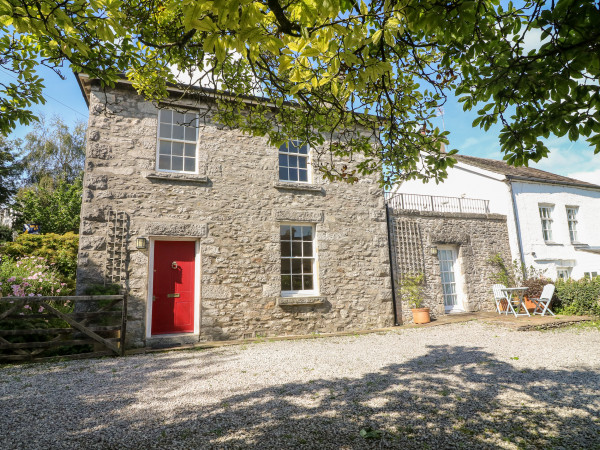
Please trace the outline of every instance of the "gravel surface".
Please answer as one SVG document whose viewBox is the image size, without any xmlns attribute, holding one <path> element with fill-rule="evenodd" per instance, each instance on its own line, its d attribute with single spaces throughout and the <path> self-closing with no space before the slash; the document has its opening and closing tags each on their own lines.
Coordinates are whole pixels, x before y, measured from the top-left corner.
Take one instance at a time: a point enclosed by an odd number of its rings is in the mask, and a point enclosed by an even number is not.
<svg viewBox="0 0 600 450">
<path fill-rule="evenodd" d="M 0 367 L 0 448 L 103 448 L 276 448 L 485 448 L 600 448 L 600 331 L 591 329 L 520 332 L 474 322 L 418 329 L 403 329 L 383 334 L 260 343 L 200 351 L 182 351 L 121 358 Z"/>
</svg>

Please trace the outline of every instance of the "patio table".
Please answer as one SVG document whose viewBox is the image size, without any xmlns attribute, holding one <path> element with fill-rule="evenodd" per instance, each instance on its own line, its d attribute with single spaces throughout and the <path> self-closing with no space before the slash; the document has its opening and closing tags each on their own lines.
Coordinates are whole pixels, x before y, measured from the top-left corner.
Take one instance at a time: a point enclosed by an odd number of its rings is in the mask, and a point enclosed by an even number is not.
<svg viewBox="0 0 600 450">
<path fill-rule="evenodd" d="M 527 287 L 517 287 L 513 288 L 503 288 L 502 291 L 506 294 L 507 300 L 507 306 L 506 313 L 507 315 L 510 307 L 515 317 L 522 316 L 530 316 L 530 314 L 526 307 L 525 302 L 523 297 L 525 293 L 528 289 Z M 512 300 L 515 295 L 518 299 L 518 307 L 516 312 L 512 304 Z M 521 314 L 521 307 L 525 312 Z"/>
</svg>

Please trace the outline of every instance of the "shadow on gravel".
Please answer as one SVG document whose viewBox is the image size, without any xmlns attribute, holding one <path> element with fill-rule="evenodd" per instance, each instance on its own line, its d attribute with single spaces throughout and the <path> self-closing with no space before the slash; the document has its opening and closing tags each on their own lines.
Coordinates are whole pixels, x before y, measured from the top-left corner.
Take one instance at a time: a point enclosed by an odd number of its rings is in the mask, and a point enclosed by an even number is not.
<svg viewBox="0 0 600 450">
<path fill-rule="evenodd" d="M 82 383 L 65 390 L 61 401 L 46 404 L 41 389 L 22 388 L 17 392 L 0 387 L 0 428 L 13 430 L 12 436 L 0 437 L 0 447 L 14 448 L 14 437 L 38 439 L 45 420 L 61 440 L 52 442 L 52 448 L 320 448 L 496 448 L 600 448 L 600 402 L 598 394 L 600 374 L 597 370 L 520 370 L 476 347 L 429 346 L 429 353 L 402 364 L 389 365 L 358 379 L 311 379 L 308 371 L 306 383 L 289 383 L 237 395 L 224 396 L 206 406 L 173 403 L 168 419 L 142 405 L 144 388 L 153 378 L 153 369 L 160 380 L 153 382 L 152 394 L 169 401 L 183 395 L 203 396 L 202 388 L 187 392 L 186 384 L 200 376 L 209 386 L 217 364 L 232 355 L 220 353 L 176 356 L 144 361 L 143 372 L 132 357 L 130 365 L 119 362 L 84 366 L 96 374 L 96 383 Z M 68 365 L 48 373 L 41 370 L 18 383 L 43 384 L 74 367 Z M 14 411 L 14 394 L 20 397 L 18 404 L 33 405 L 26 411 Z M 11 423 L 11 416 L 22 419 L 24 413 L 30 417 L 29 423 Z"/>
</svg>

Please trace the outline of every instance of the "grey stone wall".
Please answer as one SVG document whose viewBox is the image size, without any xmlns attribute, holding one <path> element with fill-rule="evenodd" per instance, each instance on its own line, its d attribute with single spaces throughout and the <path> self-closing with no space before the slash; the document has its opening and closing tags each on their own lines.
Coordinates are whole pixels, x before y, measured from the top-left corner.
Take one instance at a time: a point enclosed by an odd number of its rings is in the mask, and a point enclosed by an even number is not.
<svg viewBox="0 0 600 450">
<path fill-rule="evenodd" d="M 129 216 L 127 282 L 130 291 L 128 341 L 131 346 L 145 346 L 146 308 L 148 289 L 149 251 L 135 249 L 135 237 L 164 236 L 193 236 L 200 240 L 201 270 L 201 332 L 194 340 L 223 340 L 262 336 L 277 336 L 367 329 L 393 325 L 390 277 L 383 193 L 373 178 L 366 178 L 353 185 L 326 182 L 314 172 L 313 185 L 300 189 L 278 183 L 278 152 L 263 138 L 254 137 L 213 124 L 209 119 L 200 125 L 198 157 L 201 169 L 198 175 L 177 175 L 155 171 L 158 110 L 128 89 L 115 89 L 106 95 L 92 86 L 79 255 L 78 290 L 105 280 L 107 221 L 108 210 L 123 211 Z M 316 225 L 320 294 L 317 302 L 292 306 L 280 300 L 279 225 L 283 222 L 311 223 Z"/>
<path fill-rule="evenodd" d="M 424 291 L 425 307 L 429 307 L 433 318 L 445 314 L 439 261 L 438 256 L 431 253 L 431 248 L 443 245 L 458 246 L 458 256 L 465 285 L 465 300 L 464 304 L 466 312 L 491 311 L 496 309 L 491 288 L 492 284 L 491 277 L 495 269 L 489 262 L 491 255 L 500 254 L 506 262 L 511 260 L 506 216 L 495 214 L 478 214 L 446 213 L 391 210 L 391 220 L 416 222 L 420 235 L 422 252 L 416 257 L 422 265 L 425 278 Z M 412 322 L 412 314 L 408 303 L 397 294 L 397 309 L 403 323 Z M 400 274 L 395 272 L 396 280 Z M 403 252 L 400 247 L 397 252 Z"/>
</svg>

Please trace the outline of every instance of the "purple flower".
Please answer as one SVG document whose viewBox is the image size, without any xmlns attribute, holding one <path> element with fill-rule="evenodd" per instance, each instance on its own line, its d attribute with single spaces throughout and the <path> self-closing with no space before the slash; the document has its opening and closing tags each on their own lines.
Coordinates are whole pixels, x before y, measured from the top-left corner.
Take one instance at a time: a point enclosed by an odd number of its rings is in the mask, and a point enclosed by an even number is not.
<svg viewBox="0 0 600 450">
<path fill-rule="evenodd" d="M 40 313 L 44 311 L 44 307 L 42 306 L 40 306 L 38 310 L 39 314 Z"/>
<path fill-rule="evenodd" d="M 29 293 L 28 295 L 29 297 L 33 297 L 34 295 L 34 293 Z"/>
</svg>

